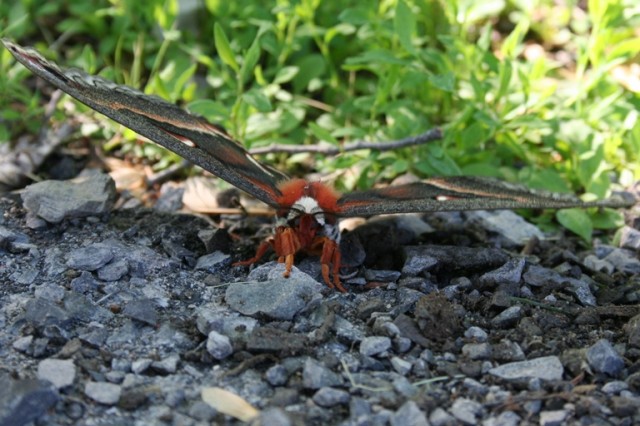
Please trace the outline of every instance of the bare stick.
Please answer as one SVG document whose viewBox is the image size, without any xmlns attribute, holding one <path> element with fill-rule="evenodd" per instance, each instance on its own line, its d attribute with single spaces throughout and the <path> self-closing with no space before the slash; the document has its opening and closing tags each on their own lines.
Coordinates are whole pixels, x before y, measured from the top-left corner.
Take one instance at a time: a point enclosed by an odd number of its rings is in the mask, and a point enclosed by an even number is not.
<svg viewBox="0 0 640 426">
<path fill-rule="evenodd" d="M 330 145 L 295 145 L 275 144 L 264 147 L 255 148 L 248 151 L 253 155 L 257 155 L 271 153 L 319 153 L 327 155 L 335 155 L 344 152 L 353 151 L 363 149 L 372 149 L 382 151 L 391 150 L 416 145 L 424 144 L 433 141 L 443 139 L 442 131 L 437 127 L 417 136 L 404 138 L 398 140 L 383 142 L 359 141 L 347 144 L 341 147 Z"/>
</svg>

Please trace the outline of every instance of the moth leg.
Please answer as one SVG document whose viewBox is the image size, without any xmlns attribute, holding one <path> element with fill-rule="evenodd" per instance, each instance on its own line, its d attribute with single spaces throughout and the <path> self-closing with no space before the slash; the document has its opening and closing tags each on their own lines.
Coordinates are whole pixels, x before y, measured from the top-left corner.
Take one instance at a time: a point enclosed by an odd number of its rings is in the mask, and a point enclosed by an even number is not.
<svg viewBox="0 0 640 426">
<path fill-rule="evenodd" d="M 294 262 L 294 254 L 290 254 L 285 256 L 285 271 L 283 275 L 285 278 L 289 278 Z"/>
<path fill-rule="evenodd" d="M 285 263 L 285 271 L 283 275 L 286 279 L 290 276 L 292 268 L 294 264 L 294 257 L 300 248 L 300 242 L 298 237 L 293 228 L 287 227 L 277 227 L 273 243 L 274 250 L 278 256 L 278 262 Z"/>
<path fill-rule="evenodd" d="M 232 266 L 248 266 L 253 264 L 260 260 L 272 246 L 273 244 L 270 238 L 269 240 L 263 241 L 258 248 L 256 252 L 255 256 L 247 260 L 235 262 Z"/>
<path fill-rule="evenodd" d="M 343 293 L 347 293 L 346 289 L 341 285 L 339 276 L 340 260 L 341 256 L 337 242 L 329 238 L 323 238 L 324 241 L 322 249 L 322 254 L 320 259 L 322 271 L 322 275 L 325 282 L 330 288 L 334 288 Z M 332 271 L 333 275 L 333 281 L 329 278 L 330 266 L 333 265 Z"/>
</svg>

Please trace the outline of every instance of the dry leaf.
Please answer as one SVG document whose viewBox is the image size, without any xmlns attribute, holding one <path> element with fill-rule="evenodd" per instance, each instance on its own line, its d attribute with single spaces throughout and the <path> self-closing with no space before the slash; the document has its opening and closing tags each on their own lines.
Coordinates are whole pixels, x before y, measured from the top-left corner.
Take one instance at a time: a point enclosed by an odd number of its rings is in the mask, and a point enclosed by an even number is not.
<svg viewBox="0 0 640 426">
<path fill-rule="evenodd" d="M 227 390 L 217 387 L 202 388 L 201 395 L 203 401 L 221 413 L 226 414 L 245 422 L 249 422 L 259 415 L 259 411 L 245 400 L 239 396 Z"/>
<path fill-rule="evenodd" d="M 218 208 L 218 204 L 216 200 L 216 195 L 219 191 L 215 179 L 199 176 L 188 178 L 185 182 L 185 189 L 182 201 L 185 207 L 194 212 L 209 212 Z"/>
</svg>

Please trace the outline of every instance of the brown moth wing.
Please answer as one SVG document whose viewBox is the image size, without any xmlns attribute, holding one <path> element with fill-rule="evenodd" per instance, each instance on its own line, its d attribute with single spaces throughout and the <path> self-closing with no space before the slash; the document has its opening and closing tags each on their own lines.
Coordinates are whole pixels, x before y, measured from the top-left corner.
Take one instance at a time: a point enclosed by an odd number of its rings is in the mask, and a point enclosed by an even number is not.
<svg viewBox="0 0 640 426">
<path fill-rule="evenodd" d="M 3 38 L 2 42 L 18 61 L 38 76 L 95 110 L 142 135 L 252 195 L 271 206 L 278 207 L 276 200 L 281 194 L 277 184 L 281 181 L 289 179 L 286 175 L 260 163 L 248 154 L 245 149 L 228 135 L 224 129 L 209 122 L 203 118 L 191 114 L 177 106 L 155 96 L 150 96 L 127 86 L 119 85 L 97 76 L 92 76 L 80 70 L 72 69 L 64 69 L 45 59 L 35 50 L 21 47 Z"/>
<path fill-rule="evenodd" d="M 509 183 L 490 178 L 458 176 L 454 177 L 435 178 L 409 184 L 347 193 L 337 200 L 337 215 L 342 217 L 361 216 L 369 216 L 381 214 L 446 211 L 483 210 L 529 208 L 552 208 L 556 209 L 576 207 L 584 208 L 591 207 L 628 207 L 634 204 L 634 201 L 615 198 L 590 202 L 585 202 L 570 194 L 561 194 L 528 189 L 522 186 Z"/>
</svg>

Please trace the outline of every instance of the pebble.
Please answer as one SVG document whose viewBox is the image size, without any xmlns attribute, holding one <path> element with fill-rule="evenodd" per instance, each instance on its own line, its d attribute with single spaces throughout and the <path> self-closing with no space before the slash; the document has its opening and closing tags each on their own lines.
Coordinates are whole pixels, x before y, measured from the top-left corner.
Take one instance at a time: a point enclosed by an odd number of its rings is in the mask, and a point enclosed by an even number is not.
<svg viewBox="0 0 640 426">
<path fill-rule="evenodd" d="M 336 387 L 341 385 L 342 381 L 341 377 L 323 365 L 311 358 L 307 358 L 304 364 L 302 375 L 303 381 L 303 387 L 309 389 L 319 389 L 325 387 Z"/>
<path fill-rule="evenodd" d="M 483 415 L 484 409 L 481 404 L 473 400 L 466 398 L 457 398 L 453 403 L 450 409 L 451 415 L 464 424 L 475 425 L 478 423 L 478 419 Z"/>
<path fill-rule="evenodd" d="M 586 357 L 589 364 L 596 372 L 608 374 L 609 375 L 615 377 L 619 375 L 624 367 L 624 361 L 620 355 L 616 351 L 608 340 L 604 339 L 601 339 L 587 349 Z"/>
<path fill-rule="evenodd" d="M 510 328 L 514 326 L 521 319 L 523 315 L 523 310 L 521 306 L 516 305 L 506 309 L 496 316 L 491 320 L 492 325 L 497 328 Z"/>
<path fill-rule="evenodd" d="M 429 426 L 429 423 L 423 411 L 421 410 L 416 402 L 411 400 L 406 402 L 390 417 L 390 426 Z"/>
<path fill-rule="evenodd" d="M 544 411 L 540 412 L 539 418 L 539 422 L 540 426 L 559 426 L 563 425 L 570 414 L 567 410 L 562 409 L 560 410 L 554 410 Z"/>
<path fill-rule="evenodd" d="M 110 246 L 100 243 L 97 243 L 73 250 L 69 253 L 66 264 L 71 268 L 86 271 L 94 271 L 104 266 L 114 258 L 114 254 Z"/>
<path fill-rule="evenodd" d="M 397 357 L 392 357 L 390 362 L 395 371 L 404 376 L 408 374 L 411 370 L 412 366 L 412 363 L 401 358 Z"/>
<path fill-rule="evenodd" d="M 46 359 L 38 362 L 37 375 L 38 379 L 47 380 L 53 384 L 58 390 L 68 386 L 72 385 L 74 382 L 76 374 L 76 367 L 73 360 L 52 359 Z"/>
<path fill-rule="evenodd" d="M 285 385 L 289 377 L 289 372 L 282 364 L 277 364 L 267 369 L 265 373 L 265 377 L 268 382 L 273 386 L 280 386 Z"/>
<path fill-rule="evenodd" d="M 151 367 L 156 371 L 160 373 L 167 374 L 172 374 L 176 373 L 180 359 L 180 355 L 171 355 L 166 357 L 159 361 L 152 362 Z"/>
<path fill-rule="evenodd" d="M 384 336 L 372 336 L 364 338 L 361 342 L 359 351 L 362 355 L 367 356 L 375 356 L 387 351 L 391 348 L 391 338 Z"/>
<path fill-rule="evenodd" d="M 625 382 L 616 380 L 617 381 L 612 381 L 607 383 L 603 385 L 601 389 L 604 393 L 612 395 L 613 394 L 618 394 L 623 391 L 629 389 L 629 385 Z"/>
<path fill-rule="evenodd" d="M 486 343 L 467 343 L 462 348 L 462 355 L 471 360 L 483 360 L 490 359 L 492 355 L 492 348 L 490 344 Z"/>
<path fill-rule="evenodd" d="M 499 285 L 516 284 L 520 282 L 526 262 L 524 258 L 515 258 L 509 260 L 503 265 L 497 269 L 486 273 L 480 276 L 480 282 L 486 285 Z"/>
<path fill-rule="evenodd" d="M 14 380 L 5 373 L 0 371 L 0 381 L 2 384 L 0 391 L 0 425 L 5 426 L 26 425 L 37 420 L 45 415 L 59 400 L 60 396 L 56 388 L 46 381 L 31 379 Z"/>
<path fill-rule="evenodd" d="M 510 210 L 484 211 L 476 211 L 464 212 L 470 223 L 490 232 L 497 234 L 502 245 L 509 247 L 517 247 L 523 245 L 532 238 L 544 239 L 544 234 L 538 227 L 528 222 L 522 217 Z"/>
<path fill-rule="evenodd" d="M 65 219 L 78 218 L 92 216 L 99 216 L 110 211 L 116 198 L 115 182 L 107 175 L 99 173 L 90 173 L 71 180 L 65 181 L 48 180 L 36 183 L 25 187 L 21 194 L 24 206 L 30 212 L 51 223 L 58 223 Z"/>
<path fill-rule="evenodd" d="M 312 398 L 315 403 L 322 407 L 332 407 L 339 404 L 345 404 L 349 402 L 350 395 L 346 391 L 329 387 L 322 387 L 314 394 Z"/>
<path fill-rule="evenodd" d="M 216 331 L 212 331 L 208 334 L 206 346 L 207 351 L 214 359 L 219 360 L 225 359 L 233 353 L 233 347 L 230 340 L 227 336 L 221 334 Z"/>
<path fill-rule="evenodd" d="M 479 327 L 475 326 L 471 326 L 464 332 L 464 336 L 468 339 L 472 340 L 478 343 L 486 342 L 488 338 L 488 333 Z"/>
<path fill-rule="evenodd" d="M 522 418 L 516 413 L 512 411 L 508 410 L 509 411 L 503 411 L 496 417 L 492 417 L 482 422 L 482 426 L 517 426 L 522 424 Z"/>
<path fill-rule="evenodd" d="M 271 281 L 263 282 L 234 283 L 229 286 L 225 295 L 225 300 L 231 308 L 244 315 L 255 316 L 265 315 L 270 318 L 280 320 L 290 320 L 297 314 L 305 308 L 314 295 L 319 295 L 324 288 L 324 286 L 298 270 L 293 272 L 289 278 L 282 277 L 283 268 L 278 267 L 273 269 L 275 274 L 270 273 Z"/>
<path fill-rule="evenodd" d="M 84 392 L 86 396 L 101 404 L 108 405 L 114 405 L 118 403 L 122 392 L 121 386 L 116 384 L 103 382 L 96 382 L 90 381 L 86 383 Z"/>
<path fill-rule="evenodd" d="M 507 380 L 519 380 L 536 378 L 549 381 L 557 380 L 561 380 L 564 369 L 560 359 L 556 356 L 546 356 L 524 361 L 514 362 L 498 366 L 489 370 L 489 373 L 497 377 Z"/>
<path fill-rule="evenodd" d="M 154 327 L 158 324 L 158 316 L 155 307 L 155 301 L 148 299 L 139 299 L 130 301 L 126 304 L 122 312 L 122 314 L 130 318 L 151 326 Z"/>
<path fill-rule="evenodd" d="M 458 424 L 458 421 L 454 417 L 441 407 L 437 407 L 429 414 L 429 421 L 432 426 L 453 426 Z"/>
</svg>

